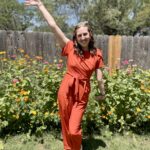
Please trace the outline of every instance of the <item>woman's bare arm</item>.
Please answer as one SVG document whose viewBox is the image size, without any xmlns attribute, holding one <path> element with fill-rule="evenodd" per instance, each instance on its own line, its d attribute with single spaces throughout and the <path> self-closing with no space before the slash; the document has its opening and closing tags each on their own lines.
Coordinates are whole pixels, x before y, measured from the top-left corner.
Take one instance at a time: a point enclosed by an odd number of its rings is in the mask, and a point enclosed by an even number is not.
<svg viewBox="0 0 150 150">
<path fill-rule="evenodd" d="M 61 48 L 63 48 L 69 40 L 62 31 L 56 23 L 54 19 L 50 13 L 48 11 L 44 5 L 41 1 L 42 0 L 25 0 L 25 6 L 37 6 L 37 7 L 43 15 L 49 26 L 51 27 L 52 31 L 55 35 Z"/>
</svg>

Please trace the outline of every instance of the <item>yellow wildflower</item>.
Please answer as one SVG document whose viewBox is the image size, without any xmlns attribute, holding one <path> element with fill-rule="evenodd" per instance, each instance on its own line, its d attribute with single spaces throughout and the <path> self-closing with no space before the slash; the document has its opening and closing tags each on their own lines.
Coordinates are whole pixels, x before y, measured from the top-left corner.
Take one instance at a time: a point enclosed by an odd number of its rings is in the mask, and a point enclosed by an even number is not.
<svg viewBox="0 0 150 150">
<path fill-rule="evenodd" d="M 106 110 L 105 109 L 104 105 L 103 107 L 101 107 L 102 110 Z"/>
<path fill-rule="evenodd" d="M 54 116 L 54 115 L 53 111 L 51 114 L 50 112 L 50 116 Z"/>
<path fill-rule="evenodd" d="M 18 48 L 18 50 L 22 53 L 24 53 L 24 50 L 22 48 Z"/>
<path fill-rule="evenodd" d="M 45 67 L 44 69 L 44 73 L 48 73 L 49 70 L 48 67 Z"/>
<path fill-rule="evenodd" d="M 53 106 L 57 106 L 57 102 L 55 102 L 54 101 Z"/>
<path fill-rule="evenodd" d="M 150 93 L 150 89 L 144 89 L 145 94 L 146 93 Z"/>
<path fill-rule="evenodd" d="M 19 65 L 22 65 L 26 63 L 25 59 L 21 59 L 18 61 Z"/>
<path fill-rule="evenodd" d="M 5 51 L 1 51 L 0 54 L 1 55 L 6 54 L 6 52 Z"/>
<path fill-rule="evenodd" d="M 22 95 L 29 95 L 29 91 L 21 90 L 20 93 Z"/>
<path fill-rule="evenodd" d="M 13 115 L 14 118 L 18 120 L 19 118 L 19 114 L 15 114 L 17 115 Z"/>
<path fill-rule="evenodd" d="M 27 96 L 26 97 L 25 95 L 24 100 L 26 103 L 29 99 L 29 97 Z"/>
<path fill-rule="evenodd" d="M 145 117 L 149 119 L 150 119 L 150 115 L 149 115 L 147 116 Z"/>
<path fill-rule="evenodd" d="M 112 113 L 110 110 L 107 114 L 107 115 L 111 115 Z"/>
<path fill-rule="evenodd" d="M 19 119 L 19 115 L 17 113 L 16 117 L 17 121 Z"/>
<path fill-rule="evenodd" d="M 104 115 L 102 115 L 101 118 L 105 119 L 108 118 Z"/>
<path fill-rule="evenodd" d="M 50 114 L 47 112 L 46 111 L 44 115 L 47 116 Z"/>
<path fill-rule="evenodd" d="M 34 110 L 32 110 L 31 109 L 30 114 L 35 115 L 38 113 Z"/>
<path fill-rule="evenodd" d="M 20 98 L 16 98 L 16 102 L 20 102 Z"/>
<path fill-rule="evenodd" d="M 138 106 L 138 108 L 136 108 L 136 112 L 141 112 L 141 110 Z"/>
<path fill-rule="evenodd" d="M 3 58 L 2 61 L 4 61 L 4 62 L 8 60 L 5 58 Z"/>
<path fill-rule="evenodd" d="M 26 54 L 24 57 L 26 58 L 30 58 L 29 55 Z"/>
</svg>

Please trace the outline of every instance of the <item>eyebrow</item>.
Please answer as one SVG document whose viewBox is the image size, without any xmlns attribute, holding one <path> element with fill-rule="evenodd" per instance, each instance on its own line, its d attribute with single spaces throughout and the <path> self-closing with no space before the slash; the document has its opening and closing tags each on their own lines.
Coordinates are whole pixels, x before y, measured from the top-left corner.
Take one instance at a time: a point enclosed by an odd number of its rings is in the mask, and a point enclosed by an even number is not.
<svg viewBox="0 0 150 150">
<path fill-rule="evenodd" d="M 77 36 L 79 36 L 88 34 L 88 32 L 84 32 L 84 33 L 77 34 Z"/>
</svg>

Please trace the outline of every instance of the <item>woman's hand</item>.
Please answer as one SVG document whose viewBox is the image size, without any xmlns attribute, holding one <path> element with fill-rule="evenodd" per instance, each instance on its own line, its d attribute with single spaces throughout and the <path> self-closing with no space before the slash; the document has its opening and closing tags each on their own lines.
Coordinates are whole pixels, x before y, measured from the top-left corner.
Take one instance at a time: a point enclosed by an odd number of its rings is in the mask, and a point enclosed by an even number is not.
<svg viewBox="0 0 150 150">
<path fill-rule="evenodd" d="M 41 0 L 25 0 L 25 6 L 38 6 L 42 5 L 42 4 Z"/>
</svg>

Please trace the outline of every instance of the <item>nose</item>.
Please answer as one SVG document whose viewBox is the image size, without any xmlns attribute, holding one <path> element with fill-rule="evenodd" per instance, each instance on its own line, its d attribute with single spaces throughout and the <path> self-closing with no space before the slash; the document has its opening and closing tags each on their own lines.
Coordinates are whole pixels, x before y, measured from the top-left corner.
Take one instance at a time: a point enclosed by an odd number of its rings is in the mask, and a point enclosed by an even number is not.
<svg viewBox="0 0 150 150">
<path fill-rule="evenodd" d="M 85 36 L 83 35 L 81 35 L 81 40 L 84 40 L 85 38 Z"/>
</svg>

